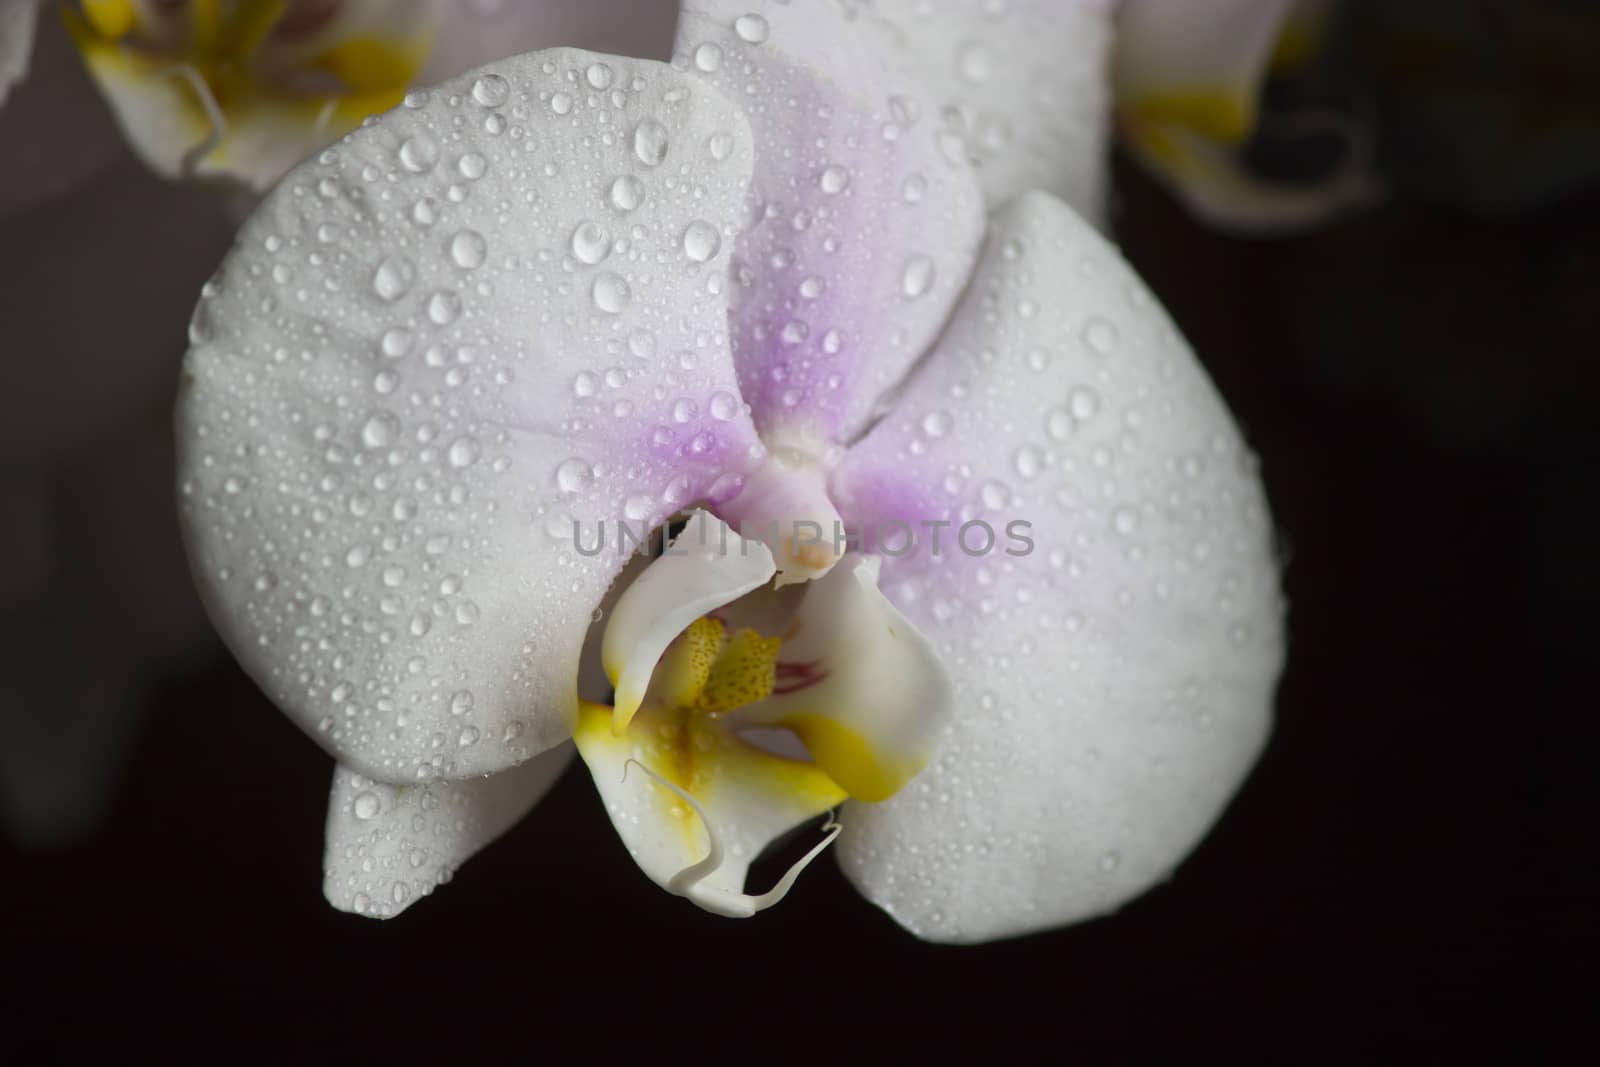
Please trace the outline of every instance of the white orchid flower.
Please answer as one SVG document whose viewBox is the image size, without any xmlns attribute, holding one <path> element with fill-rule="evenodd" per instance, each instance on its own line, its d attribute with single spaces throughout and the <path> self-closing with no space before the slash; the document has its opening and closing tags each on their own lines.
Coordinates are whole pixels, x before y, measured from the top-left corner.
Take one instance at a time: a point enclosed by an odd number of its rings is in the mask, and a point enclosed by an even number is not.
<svg viewBox="0 0 1600 1067">
<path fill-rule="evenodd" d="M 918 76 L 884 40 L 920 25 L 922 4 L 882 8 L 697 0 L 683 9 L 672 66 L 562 48 L 509 59 L 420 93 L 291 173 L 252 216 L 196 311 L 179 405 L 180 501 L 198 581 L 222 636 L 272 700 L 338 759 L 327 825 L 325 894 L 336 907 L 369 915 L 396 915 L 527 811 L 578 751 L 622 839 L 646 876 L 713 912 L 746 916 L 773 904 L 828 841 L 861 892 L 922 938 L 981 942 L 1104 913 L 1168 875 L 1219 814 L 1263 745 L 1283 646 L 1269 518 L 1250 455 L 1200 366 L 1142 283 L 1094 229 L 1053 195 L 1007 188 L 1034 178 L 995 141 L 982 171 L 940 114 L 950 87 Z M 838 820 L 775 888 L 746 892 L 747 865 L 776 836 L 835 807 Z M 685 515 L 689 522 L 655 559 L 618 551 L 619 525 L 659 528 Z M 1019 34 L 1008 71 L 1048 62 L 1053 43 Z M 1002 114 L 1016 144 L 1033 144 L 1027 95 Z M 983 525 L 1033 539 L 983 546 Z M 986 221 L 981 181 L 1001 204 Z"/>
</svg>

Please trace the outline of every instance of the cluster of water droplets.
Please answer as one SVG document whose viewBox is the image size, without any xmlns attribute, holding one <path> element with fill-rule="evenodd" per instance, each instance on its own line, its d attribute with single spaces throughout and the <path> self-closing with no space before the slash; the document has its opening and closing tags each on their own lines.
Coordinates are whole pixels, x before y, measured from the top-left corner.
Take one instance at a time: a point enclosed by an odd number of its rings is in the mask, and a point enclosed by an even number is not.
<svg viewBox="0 0 1600 1067">
<path fill-rule="evenodd" d="M 393 782 L 489 771 L 530 756 L 555 739 L 572 681 L 574 645 L 622 558 L 575 552 L 575 523 L 654 521 L 692 500 L 735 494 L 758 449 L 731 371 L 725 315 L 727 251 L 741 219 L 751 148 L 729 106 L 697 95 L 692 79 L 611 57 L 551 52 L 406 98 L 405 105 L 291 174 L 246 227 L 239 248 L 204 294 L 194 319 L 183 411 L 187 452 L 182 490 L 202 577 L 235 650 L 284 708 L 358 766 Z"/>
<path fill-rule="evenodd" d="M 941 145 L 936 127 L 904 85 L 885 80 L 881 71 L 850 71 L 860 79 L 816 79 L 816 65 L 832 67 L 837 57 L 811 54 L 821 40 L 801 4 L 722 18 L 685 14 L 675 66 L 709 81 L 745 107 L 757 139 L 757 167 L 747 228 L 739 235 L 733 267 L 734 346 L 743 393 L 763 428 L 804 422 L 844 433 L 864 418 L 876 397 L 899 378 L 931 340 L 965 277 L 981 223 L 981 206 L 963 153 Z"/>
<path fill-rule="evenodd" d="M 1279 655 L 1279 602 L 1270 524 L 1254 462 L 1200 367 L 1139 281 L 1109 247 L 1062 207 L 1037 196 L 1002 214 L 986 258 L 926 368 L 883 423 L 848 457 L 840 482 L 848 518 L 907 513 L 946 523 L 943 553 L 885 560 L 882 585 L 939 648 L 965 709 L 935 764 L 909 788 L 910 800 L 846 862 L 872 868 L 877 898 L 916 930 L 956 939 L 998 916 L 1023 914 L 1040 903 L 996 881 L 977 900 L 950 900 L 950 886 L 968 884 L 973 863 L 1037 872 L 1020 883 L 1046 881 L 1086 910 L 1162 873 L 1160 834 L 1131 839 L 1115 808 L 1124 794 L 1086 799 L 1065 783 L 1115 780 L 1183 828 L 1210 815 L 1182 809 L 1194 795 L 1221 802 L 1253 750 L 1238 740 L 1263 732 Z M 1002 533 L 993 551 L 973 556 L 956 547 L 959 528 L 979 521 Z M 1027 817 L 996 803 L 988 789 L 998 782 L 1031 800 Z M 925 813 L 925 824 L 950 831 L 933 838 L 889 828 L 910 824 L 907 810 Z M 1027 546 L 1002 536 L 1013 521 L 1026 522 Z"/>
</svg>

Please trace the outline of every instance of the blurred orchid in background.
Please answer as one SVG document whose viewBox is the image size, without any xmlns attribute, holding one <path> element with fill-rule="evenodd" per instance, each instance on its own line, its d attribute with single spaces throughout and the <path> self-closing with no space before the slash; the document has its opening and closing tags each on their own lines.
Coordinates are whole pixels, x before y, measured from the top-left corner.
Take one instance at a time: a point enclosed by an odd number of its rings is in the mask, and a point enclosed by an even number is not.
<svg viewBox="0 0 1600 1067">
<path fill-rule="evenodd" d="M 1102 172 L 1069 162 L 1104 131 L 1103 108 L 1040 109 L 1037 94 L 1103 86 L 1106 6 L 1041 4 L 933 13 L 926 4 L 822 5 L 695 0 L 682 8 L 672 65 L 561 48 L 507 59 L 424 92 L 297 168 L 264 199 L 196 308 L 179 405 L 181 504 L 198 581 L 220 631 L 248 674 L 338 760 L 327 824 L 326 895 L 337 907 L 377 917 L 401 912 L 534 805 L 577 749 L 625 845 L 650 879 L 716 913 L 746 916 L 773 904 L 833 836 L 845 872 L 864 894 L 919 937 L 968 943 L 1030 932 L 1106 912 L 1168 875 L 1225 806 L 1264 742 L 1284 643 L 1270 520 L 1252 459 L 1200 366 L 1132 270 L 1068 202 L 1099 211 Z M 769 891 L 746 892 L 747 866 L 772 840 L 837 805 L 838 824 Z M 888 550 L 872 532 L 1000 527 L 1029 530 L 1025 551 Z M 690 521 L 657 559 L 583 547 L 579 533 L 626 521 L 667 532 L 680 516 Z M 961 64 L 926 64 L 937 41 L 969 41 Z M 809 542 L 792 530 L 857 530 L 865 543 Z M 1063 40 L 1083 44 L 1084 65 L 1061 63 Z M 955 124 L 994 131 L 976 151 Z"/>
</svg>

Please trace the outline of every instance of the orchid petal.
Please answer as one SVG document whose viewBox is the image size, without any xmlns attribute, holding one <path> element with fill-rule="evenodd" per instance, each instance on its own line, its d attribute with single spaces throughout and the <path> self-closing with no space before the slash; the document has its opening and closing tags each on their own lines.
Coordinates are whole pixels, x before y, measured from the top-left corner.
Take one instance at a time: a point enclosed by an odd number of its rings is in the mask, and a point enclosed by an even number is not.
<svg viewBox="0 0 1600 1067">
<path fill-rule="evenodd" d="M 517 766 L 483 778 L 396 786 L 370 780 L 340 765 L 335 771 L 326 826 L 324 895 L 339 910 L 379 918 L 393 917 L 450 879 L 458 867 L 520 820 L 546 793 L 569 763 L 574 749 L 563 744 Z"/>
<path fill-rule="evenodd" d="M 777 688 L 768 699 L 740 710 L 740 722 L 786 728 L 798 736 L 819 766 L 854 799 L 877 803 L 895 794 L 927 765 L 951 713 L 950 687 L 937 651 L 878 589 L 879 560 L 854 553 L 826 576 L 808 585 L 783 638 Z"/>
<path fill-rule="evenodd" d="M 756 139 L 755 220 L 740 234 L 734 272 L 737 294 L 731 319 L 742 394 L 770 443 L 808 448 L 817 440 L 848 440 L 869 418 L 879 397 L 900 380 L 941 327 L 969 271 L 982 229 L 983 203 L 960 145 L 941 133 L 934 100 L 919 98 L 914 82 L 895 68 L 893 56 L 860 33 L 851 10 L 840 4 L 785 4 L 747 0 L 690 0 L 681 13 L 674 65 L 722 89 L 743 107 Z"/>
<path fill-rule="evenodd" d="M 481 0 L 449 0 L 447 16 L 441 21 L 439 34 L 418 82 L 428 85 L 487 62 L 531 50 L 561 46 L 631 57 L 664 60 L 670 58 L 677 11 L 675 0 L 540 0 L 534 4 L 515 0 L 489 5 Z"/>
<path fill-rule="evenodd" d="M 27 77 L 32 52 L 39 0 L 0 0 L 0 106 L 4 105 L 11 88 Z"/>
<path fill-rule="evenodd" d="M 841 513 L 858 523 L 950 521 L 963 550 L 909 552 L 884 562 L 884 590 L 940 651 L 954 687 L 956 716 L 932 766 L 893 800 L 848 812 L 840 862 L 860 890 L 919 936 L 940 941 L 979 941 L 1042 929 L 1107 912 L 1168 875 L 1217 817 L 1263 746 L 1283 650 L 1281 603 L 1266 502 L 1249 453 L 1203 369 L 1132 271 L 1088 224 L 1050 196 L 1033 193 L 998 211 L 975 278 L 944 335 L 890 414 L 844 459 L 835 481 Z M 1000 538 L 989 552 L 981 528 L 958 529 L 982 519 Z"/>
<path fill-rule="evenodd" d="M 877 0 L 869 12 L 930 94 L 931 112 L 962 140 L 974 164 L 987 202 L 994 207 L 1031 188 L 1053 192 L 1097 225 L 1105 219 L 1110 105 L 1107 85 L 1111 35 L 1110 0 L 1010 0 L 1006 3 L 929 4 L 924 0 Z"/>
<path fill-rule="evenodd" d="M 556 49 L 515 58 L 421 94 L 290 174 L 265 200 L 197 308 L 179 409 L 183 509 L 198 581 L 217 625 L 243 666 L 289 715 L 356 773 L 386 781 L 498 771 L 567 737 L 575 718 L 577 665 L 592 613 L 625 561 L 621 553 L 586 548 L 598 523 L 657 522 L 690 501 L 723 497 L 761 445 L 736 401 L 722 283 L 752 164 L 745 123 L 713 89 L 659 64 Z M 686 233 L 727 234 L 721 253 L 686 255 Z M 721 160 L 705 147 L 713 137 L 733 145 Z M 470 725 L 475 743 L 455 743 Z"/>
<path fill-rule="evenodd" d="M 1219 0 L 1201 5 L 1184 0 L 1125 0 L 1119 13 L 1114 73 L 1119 109 L 1143 120 L 1191 128 L 1225 144 L 1244 141 L 1255 126 L 1259 93 L 1278 33 L 1295 0 Z"/>
<path fill-rule="evenodd" d="M 764 848 L 787 831 L 843 802 L 844 792 L 811 763 L 770 753 L 737 737 L 725 722 L 697 715 L 680 722 L 654 708 L 643 710 L 625 735 L 613 731 L 611 708 L 584 704 L 574 737 L 617 831 L 641 870 L 660 886 L 711 911 L 728 917 L 748 917 L 780 900 L 800 871 L 832 837 L 825 838 L 768 893 L 746 894 L 743 888 L 748 867 Z"/>
<path fill-rule="evenodd" d="M 621 594 L 606 623 L 601 654 L 606 673 L 616 687 L 615 720 L 618 730 L 626 727 L 642 701 L 656 665 L 670 643 L 694 621 L 765 584 L 777 571 L 770 550 L 760 541 L 746 541 L 726 524 L 702 511 L 694 511 L 677 537 Z"/>
</svg>

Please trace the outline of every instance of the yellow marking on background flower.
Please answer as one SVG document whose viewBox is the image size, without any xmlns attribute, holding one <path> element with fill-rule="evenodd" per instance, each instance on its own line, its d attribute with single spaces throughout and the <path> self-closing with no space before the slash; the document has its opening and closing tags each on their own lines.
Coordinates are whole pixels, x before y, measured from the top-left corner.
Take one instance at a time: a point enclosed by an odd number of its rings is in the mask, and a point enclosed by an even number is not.
<svg viewBox="0 0 1600 1067">
<path fill-rule="evenodd" d="M 1185 127 L 1212 139 L 1226 143 L 1239 143 L 1246 139 L 1254 128 L 1257 116 L 1257 105 L 1254 97 L 1234 89 L 1216 88 L 1187 90 L 1146 96 L 1133 103 L 1131 111 L 1136 121 Z"/>
<path fill-rule="evenodd" d="M 139 25 L 139 13 L 132 0 L 81 0 L 80 5 L 83 15 L 96 34 L 104 38 L 116 39 L 132 31 Z"/>
<path fill-rule="evenodd" d="M 335 77 L 354 94 L 403 91 L 421 67 L 431 42 L 424 38 L 407 41 L 389 41 L 373 37 L 356 37 L 341 42 L 313 59 L 310 65 Z"/>
<path fill-rule="evenodd" d="M 365 118 L 397 106 L 425 61 L 433 41 L 433 20 L 408 20 L 405 26 L 374 25 L 370 33 L 340 38 L 330 32 L 286 69 L 272 34 L 288 13 L 287 0 L 193 0 L 173 12 L 178 34 L 150 35 L 133 0 L 85 0 L 80 9 L 63 8 L 63 17 L 90 70 L 142 154 L 162 173 L 184 176 L 203 164 L 209 170 L 239 166 L 234 175 L 264 187 L 300 156 L 355 128 Z"/>
</svg>

